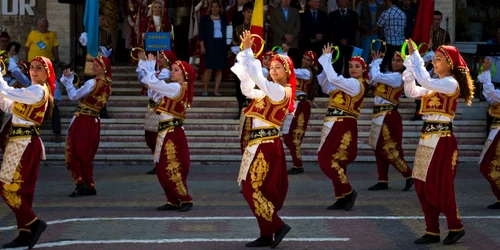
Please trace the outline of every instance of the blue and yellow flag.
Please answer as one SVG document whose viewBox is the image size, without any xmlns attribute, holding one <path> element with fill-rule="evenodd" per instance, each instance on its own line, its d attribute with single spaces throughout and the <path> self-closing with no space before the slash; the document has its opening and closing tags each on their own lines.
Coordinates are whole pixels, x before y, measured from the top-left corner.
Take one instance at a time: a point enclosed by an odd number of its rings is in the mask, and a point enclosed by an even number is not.
<svg viewBox="0 0 500 250">
<path fill-rule="evenodd" d="M 84 29 L 87 34 L 87 53 L 94 57 L 98 57 L 98 45 L 99 23 L 99 0 L 86 0 L 83 24 L 84 25 Z"/>
</svg>

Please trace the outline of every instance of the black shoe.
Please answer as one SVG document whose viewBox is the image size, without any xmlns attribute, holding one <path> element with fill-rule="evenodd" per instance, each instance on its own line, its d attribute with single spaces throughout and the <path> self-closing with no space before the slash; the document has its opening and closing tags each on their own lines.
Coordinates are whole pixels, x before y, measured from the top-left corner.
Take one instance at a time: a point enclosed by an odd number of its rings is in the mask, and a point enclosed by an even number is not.
<svg viewBox="0 0 500 250">
<path fill-rule="evenodd" d="M 77 184 L 75 190 L 67 197 L 71 197 L 84 196 L 85 191 L 87 188 L 86 184 L 84 183 L 80 184 Z"/>
<path fill-rule="evenodd" d="M 294 175 L 303 173 L 304 172 L 304 168 L 303 167 L 297 168 L 298 167 L 294 167 L 288 170 L 288 174 Z"/>
<path fill-rule="evenodd" d="M 450 231 L 447 236 L 443 241 L 443 244 L 448 245 L 454 244 L 455 243 L 461 238 L 465 235 L 465 231 L 464 230 L 460 230 L 462 231 L 454 232 Z"/>
<path fill-rule="evenodd" d="M 156 210 L 161 211 L 174 210 L 178 210 L 179 208 L 179 206 L 173 205 L 169 203 L 168 203 L 164 205 L 156 208 Z"/>
<path fill-rule="evenodd" d="M 383 190 L 387 190 L 388 188 L 388 183 L 384 182 L 379 182 L 373 186 L 367 189 L 371 191 Z"/>
<path fill-rule="evenodd" d="M 271 245 L 271 249 L 275 249 L 281 242 L 286 235 L 291 229 L 290 225 L 284 224 L 284 226 L 279 230 L 275 233 L 275 238 Z"/>
<path fill-rule="evenodd" d="M 38 219 L 30 225 L 31 235 L 30 233 L 30 238 L 29 242 L 28 249 L 32 249 L 33 247 L 38 241 L 41 235 L 45 230 L 47 228 L 47 224 L 43 221 Z"/>
<path fill-rule="evenodd" d="M 332 205 L 328 207 L 327 206 L 327 210 L 336 210 L 345 209 L 345 198 L 340 198 L 342 199 L 337 199 L 337 201 Z"/>
<path fill-rule="evenodd" d="M 271 246 L 273 241 L 272 242 L 272 237 L 264 237 L 262 236 L 251 242 L 246 243 L 245 246 L 248 247 L 267 247 Z"/>
<path fill-rule="evenodd" d="M 424 244 L 439 243 L 440 241 L 440 236 L 431 235 L 429 234 L 425 234 L 425 235 L 418 239 L 413 242 L 416 244 Z"/>
<path fill-rule="evenodd" d="M 91 188 L 88 188 L 84 189 L 83 197 L 84 196 L 92 196 L 97 194 L 96 190 L 95 188 L 89 189 Z"/>
<path fill-rule="evenodd" d="M 154 168 L 146 173 L 149 175 L 155 175 L 156 173 L 156 167 L 155 166 Z"/>
<path fill-rule="evenodd" d="M 487 208 L 490 209 L 500 209 L 500 202 L 497 202 L 493 204 L 488 206 Z"/>
<path fill-rule="evenodd" d="M 9 248 L 24 247 L 29 246 L 30 234 L 30 232 L 24 231 L 20 231 L 19 234 L 12 242 L 4 244 L 2 247 L 5 248 Z"/>
<path fill-rule="evenodd" d="M 354 189 L 350 194 L 345 197 L 346 202 L 345 203 L 345 211 L 350 211 L 352 208 L 354 206 L 357 195 L 357 193 Z"/>
<path fill-rule="evenodd" d="M 406 180 L 406 184 L 403 190 L 404 191 L 408 191 L 414 184 L 414 179 L 412 178 L 410 178 Z"/>
<path fill-rule="evenodd" d="M 179 207 L 178 212 L 184 212 L 188 211 L 193 207 L 193 203 L 191 202 L 187 202 L 185 203 L 181 203 L 180 208 Z"/>
</svg>

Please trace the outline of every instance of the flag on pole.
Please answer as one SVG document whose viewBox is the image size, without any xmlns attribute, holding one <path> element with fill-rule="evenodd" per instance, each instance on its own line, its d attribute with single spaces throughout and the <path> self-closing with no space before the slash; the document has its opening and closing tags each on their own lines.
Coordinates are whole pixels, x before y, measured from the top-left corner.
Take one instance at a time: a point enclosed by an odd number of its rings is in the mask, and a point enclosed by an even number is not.
<svg viewBox="0 0 500 250">
<path fill-rule="evenodd" d="M 434 9 L 435 0 L 420 0 L 419 3 L 418 12 L 412 38 L 416 44 L 420 44 L 424 42 L 429 43 L 430 36 L 430 32 L 433 21 Z"/>
<path fill-rule="evenodd" d="M 258 35 L 264 39 L 264 0 L 256 0 L 252 14 L 251 21 L 250 31 L 253 35 L 254 34 Z M 254 50 L 254 53 L 258 52 L 262 45 L 263 41 L 259 40 L 261 39 L 255 38 L 254 41 L 256 50 Z M 258 57 L 259 60 L 263 59 L 262 58 L 263 53 L 261 53 Z"/>
<path fill-rule="evenodd" d="M 86 0 L 85 6 L 84 19 L 83 23 L 85 32 L 87 33 L 87 53 L 96 58 L 98 54 L 98 45 L 99 23 L 99 0 Z"/>
</svg>

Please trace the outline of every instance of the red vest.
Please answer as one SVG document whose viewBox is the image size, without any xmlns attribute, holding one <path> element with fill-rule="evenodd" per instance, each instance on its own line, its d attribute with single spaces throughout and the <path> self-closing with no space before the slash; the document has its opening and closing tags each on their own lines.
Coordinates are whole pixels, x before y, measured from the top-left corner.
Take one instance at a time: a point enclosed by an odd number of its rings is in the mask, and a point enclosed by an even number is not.
<svg viewBox="0 0 500 250">
<path fill-rule="evenodd" d="M 353 115 L 357 118 L 359 116 L 364 99 L 365 89 L 364 83 L 358 80 L 360 84 L 361 89 L 359 94 L 353 97 L 344 92 L 339 89 L 337 89 L 331 92 L 329 102 L 328 109 L 338 109 Z"/>
<path fill-rule="evenodd" d="M 47 104 L 49 97 L 49 92 L 48 88 L 44 84 L 43 88 L 45 93 L 44 97 L 38 103 L 32 104 L 25 104 L 17 102 L 13 102 L 13 114 L 14 114 L 24 120 L 32 122 L 37 126 L 40 126 L 44 120 L 45 112 L 47 108 Z"/>
<path fill-rule="evenodd" d="M 399 99 L 403 92 L 404 86 L 402 85 L 399 87 L 395 88 L 385 84 L 379 83 L 377 83 L 374 91 L 374 95 L 381 97 L 395 105 L 399 105 Z"/>
<path fill-rule="evenodd" d="M 95 81 L 93 88 L 89 94 L 80 100 L 80 106 L 84 105 L 85 107 L 98 112 L 99 111 L 104 107 L 111 94 L 111 85 L 108 81 L 96 78 Z"/>
<path fill-rule="evenodd" d="M 312 86 L 313 81 L 312 80 L 313 74 L 310 69 L 307 70 L 310 72 L 311 76 L 310 78 L 306 80 L 302 79 L 297 79 L 296 84 L 296 91 L 299 91 L 304 93 L 307 95 L 309 92 Z"/>
<path fill-rule="evenodd" d="M 283 122 L 288 111 L 289 103 L 291 96 L 291 88 L 286 86 L 285 91 L 285 98 L 279 102 L 275 102 L 267 96 L 259 99 L 253 99 L 249 106 L 244 110 L 244 114 L 248 117 L 253 117 L 261 120 L 271 124 L 277 128 L 280 128 Z"/>
<path fill-rule="evenodd" d="M 187 89 L 188 83 L 184 82 L 182 85 L 181 90 L 178 96 L 174 98 L 164 97 L 160 100 L 158 107 L 156 107 L 155 112 L 165 113 L 179 119 L 185 119 L 186 108 L 188 103 L 188 98 Z M 168 83 L 171 84 L 176 84 L 174 83 Z"/>
<path fill-rule="evenodd" d="M 446 116 L 453 119 L 454 118 L 458 102 L 459 94 L 460 96 L 459 87 L 455 92 L 449 95 L 437 92 L 433 92 L 433 93 L 422 96 L 421 101 L 422 99 L 422 104 L 420 110 L 420 115 L 430 115 L 434 114 Z"/>
</svg>

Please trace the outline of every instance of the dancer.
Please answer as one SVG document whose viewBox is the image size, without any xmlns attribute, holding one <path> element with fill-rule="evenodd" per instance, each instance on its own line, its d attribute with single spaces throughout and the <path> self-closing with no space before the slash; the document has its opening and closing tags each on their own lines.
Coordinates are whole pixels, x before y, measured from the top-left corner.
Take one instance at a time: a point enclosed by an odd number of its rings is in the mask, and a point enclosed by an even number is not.
<svg viewBox="0 0 500 250">
<path fill-rule="evenodd" d="M 318 58 L 315 52 L 311 51 L 308 51 L 304 53 L 302 60 L 302 67 L 294 70 L 296 75 L 297 80 L 295 105 L 295 109 L 294 113 L 288 113 L 281 130 L 285 144 L 290 151 L 293 163 L 293 167 L 288 170 L 288 174 L 300 174 L 304 172 L 303 164 L 301 156 L 301 143 L 307 129 L 308 123 L 311 113 L 311 107 L 309 100 L 313 101 L 318 86 L 316 74 L 318 63 Z"/>
<path fill-rule="evenodd" d="M 149 99 L 148 107 L 146 111 L 144 128 L 145 132 L 145 138 L 147 146 L 149 147 L 153 154 L 155 150 L 156 146 L 156 141 L 158 133 L 158 124 L 160 120 L 160 115 L 153 111 L 158 107 L 158 103 L 153 100 L 152 94 L 152 90 L 148 88 L 144 87 L 144 92 L 146 92 Z M 176 54 L 168 50 L 164 50 L 157 53 L 159 54 L 157 62 L 159 70 L 157 73 L 157 78 L 166 82 L 170 81 L 171 64 L 177 60 Z M 138 77 L 139 81 L 144 77 L 144 73 L 141 69 L 137 68 Z M 156 169 L 154 166 L 153 169 L 147 172 L 147 174 L 156 174 Z M 140 52 L 140 58 L 146 59 L 144 53 Z"/>
<path fill-rule="evenodd" d="M 158 125 L 158 135 L 156 141 L 156 148 L 154 154 L 154 160 L 156 168 L 156 174 L 167 198 L 167 202 L 164 206 L 157 207 L 157 211 L 172 210 L 176 210 L 180 212 L 185 212 L 189 210 L 193 207 L 192 199 L 188 192 L 188 188 L 186 183 L 190 168 L 190 155 L 186 137 L 182 125 L 185 118 L 186 108 L 191 106 L 194 92 L 194 82 L 196 75 L 194 69 L 186 61 L 176 61 L 172 63 L 170 75 L 171 82 L 168 83 L 157 78 L 155 68 L 156 58 L 150 54 L 147 61 L 143 60 L 139 61 L 139 69 L 143 70 L 145 75 L 141 80 L 143 83 L 148 85 L 151 90 L 153 100 L 158 104 L 154 112 L 160 113 L 160 121 Z"/>
<path fill-rule="evenodd" d="M 401 116 L 398 110 L 399 99 L 403 91 L 402 71 L 404 71 L 403 60 L 400 52 L 395 52 L 392 59 L 392 66 L 393 72 L 380 73 L 380 65 L 383 59 L 381 52 L 376 52 L 372 55 L 373 61 L 370 65 L 370 74 L 371 84 L 374 88 L 374 103 L 369 142 L 374 151 L 376 159 L 378 174 L 378 183 L 368 189 L 373 191 L 378 190 L 384 190 L 388 189 L 388 172 L 390 164 L 394 166 L 403 176 L 407 180 L 403 191 L 407 191 L 412 187 L 414 182 L 411 176 L 412 172 L 404 158 L 404 154 L 402 146 L 403 128 Z"/>
<path fill-rule="evenodd" d="M 243 195 L 258 222 L 260 230 L 260 237 L 253 241 L 246 244 L 247 247 L 261 247 L 268 246 L 276 248 L 291 228 L 281 220 L 277 213 L 281 208 L 284 202 L 288 188 L 288 177 L 286 171 L 286 160 L 282 143 L 279 137 L 279 130 L 288 112 L 294 112 L 295 76 L 292 60 L 288 56 L 276 55 L 271 59 L 270 68 L 270 75 L 273 81 L 268 81 L 262 74 L 262 67 L 260 61 L 256 60 L 252 51 L 252 40 L 250 31 L 245 31 L 241 38 L 244 50 L 237 55 L 237 61 L 231 69 L 241 81 L 241 88 L 244 95 L 253 99 L 249 106 L 244 111 L 246 116 L 252 119 L 250 140 L 244 152 L 238 178 L 238 182 L 243 185 Z M 254 89 L 256 85 L 260 89 Z"/>
<path fill-rule="evenodd" d="M 336 202 L 327 208 L 329 210 L 336 210 L 343 209 L 347 211 L 351 210 L 354 205 L 357 193 L 351 186 L 346 175 L 346 169 L 348 164 L 355 160 L 357 156 L 357 140 L 358 136 L 357 125 L 357 120 L 364 100 L 365 90 L 368 83 L 368 71 L 367 66 L 362 57 L 356 56 L 351 58 L 349 64 L 349 73 L 352 78 L 345 78 L 334 71 L 331 61 L 332 57 L 332 51 L 331 44 L 327 44 L 323 50 L 323 54 L 318 61 L 322 66 L 324 71 L 318 76 L 318 80 L 323 92 L 330 95 L 330 99 L 328 109 L 324 122 L 318 153 L 318 160 L 320 167 L 323 171 L 332 181 L 336 198 Z"/>
<path fill-rule="evenodd" d="M 0 190 L 2 197 L 10 208 L 15 213 L 19 235 L 11 242 L 2 246 L 5 248 L 22 247 L 26 246 L 30 249 L 35 245 L 48 225 L 36 216 L 32 209 L 35 189 L 41 159 L 45 159 L 44 147 L 40 138 L 40 128 L 46 113 L 49 118 L 54 104 L 53 95 L 55 88 L 55 79 L 54 70 L 50 59 L 41 56 L 37 56 L 32 59 L 30 68 L 31 86 L 21 89 L 16 89 L 10 86 L 0 77 L 0 107 L 4 112 L 13 114 L 11 128 L 7 146 L 4 151 L 3 160 L 0 170 Z"/>
<path fill-rule="evenodd" d="M 491 61 L 487 57 L 483 66 L 483 73 L 478 76 L 478 80 L 483 83 L 483 94 L 490 105 L 489 114 L 494 118 L 490 126 L 490 132 L 487 140 L 484 146 L 479 162 L 481 172 L 490 184 L 493 192 L 498 201 L 490 205 L 486 208 L 493 209 L 500 209 L 500 140 L 500 134 L 498 133 L 500 128 L 500 90 L 496 90 L 491 81 Z"/>
<path fill-rule="evenodd" d="M 460 96 L 464 99 L 466 104 L 470 106 L 473 96 L 474 86 L 466 64 L 456 47 L 450 46 L 441 46 L 436 50 L 433 62 L 434 70 L 440 79 L 432 79 L 424 67 L 424 63 L 413 41 L 408 39 L 410 55 L 405 60 L 406 69 L 403 75 L 405 83 L 404 88 L 407 97 L 414 98 L 421 98 L 422 104 L 420 111 L 424 122 L 420 139 L 415 155 L 412 176 L 415 180 L 415 188 L 423 210 L 426 224 L 426 234 L 415 241 L 415 244 L 423 244 L 436 243 L 440 241 L 439 216 L 441 212 L 446 216 L 449 232 L 447 237 L 443 240 L 443 244 L 453 244 L 466 234 L 458 212 L 455 198 L 454 179 L 457 170 L 458 152 L 457 141 L 452 131 L 452 123 Z M 415 79 L 419 83 L 422 87 L 416 86 Z"/>
<path fill-rule="evenodd" d="M 79 104 L 68 130 L 66 145 L 66 153 L 65 157 L 66 165 L 72 176 L 75 182 L 77 188 L 68 196 L 71 197 L 97 195 L 94 183 L 93 174 L 93 163 L 100 141 L 100 110 L 105 105 L 111 94 L 112 72 L 110 60 L 106 57 L 99 55 L 94 59 L 92 69 L 93 73 L 96 77 L 85 82 L 83 86 L 77 89 L 73 85 L 74 74 L 67 68 L 60 80 L 66 87 L 69 99 L 73 101 L 78 100 Z"/>
</svg>

